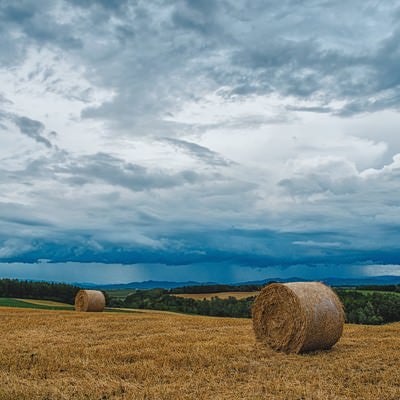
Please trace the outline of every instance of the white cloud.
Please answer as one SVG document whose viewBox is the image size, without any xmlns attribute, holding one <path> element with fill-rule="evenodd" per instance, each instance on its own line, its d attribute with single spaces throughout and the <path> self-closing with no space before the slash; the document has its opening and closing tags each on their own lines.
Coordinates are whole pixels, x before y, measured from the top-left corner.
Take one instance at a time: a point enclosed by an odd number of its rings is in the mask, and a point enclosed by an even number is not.
<svg viewBox="0 0 400 400">
<path fill-rule="evenodd" d="M 364 267 L 364 271 L 367 276 L 388 275 L 396 276 L 400 276 L 400 265 L 370 265 Z"/>
</svg>

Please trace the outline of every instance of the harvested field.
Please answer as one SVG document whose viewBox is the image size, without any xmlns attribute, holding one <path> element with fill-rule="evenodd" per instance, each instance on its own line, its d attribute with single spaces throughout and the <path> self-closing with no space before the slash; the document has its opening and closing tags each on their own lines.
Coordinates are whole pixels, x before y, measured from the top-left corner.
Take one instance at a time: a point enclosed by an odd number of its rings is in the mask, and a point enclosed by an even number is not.
<svg viewBox="0 0 400 400">
<path fill-rule="evenodd" d="M 221 299 L 226 299 L 230 297 L 234 297 L 238 299 L 240 299 L 257 296 L 259 293 L 259 291 L 254 291 L 252 292 L 229 292 L 209 293 L 205 293 L 183 294 L 174 294 L 174 296 L 185 298 L 190 298 L 198 300 L 206 299 L 210 299 L 214 297 L 218 297 Z"/>
<path fill-rule="evenodd" d="M 82 313 L 9 308 L 0 308 L 0 400 L 71 399 L 302 399 L 387 399 L 398 400 L 400 396 L 400 323 L 383 326 L 346 325 L 342 339 L 331 351 L 301 355 L 276 353 L 255 341 L 251 320 L 192 316 L 161 313 Z"/>
</svg>

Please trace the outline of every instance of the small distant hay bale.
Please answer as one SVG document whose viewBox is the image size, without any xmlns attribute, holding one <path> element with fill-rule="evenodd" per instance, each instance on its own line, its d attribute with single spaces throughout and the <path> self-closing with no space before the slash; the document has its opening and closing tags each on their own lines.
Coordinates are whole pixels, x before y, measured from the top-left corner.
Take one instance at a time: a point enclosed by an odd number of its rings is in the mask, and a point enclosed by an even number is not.
<svg viewBox="0 0 400 400">
<path fill-rule="evenodd" d="M 263 288 L 254 303 L 252 309 L 253 327 L 257 339 L 268 345 L 275 350 L 287 353 L 301 353 L 316 350 L 329 349 L 338 341 L 342 334 L 345 318 L 342 304 L 336 294 L 327 286 L 318 282 L 296 282 L 283 284 L 271 284 Z"/>
<path fill-rule="evenodd" d="M 104 294 L 100 291 L 94 290 L 80 290 L 75 297 L 75 311 L 92 312 L 102 312 L 105 307 L 105 298 Z"/>
</svg>

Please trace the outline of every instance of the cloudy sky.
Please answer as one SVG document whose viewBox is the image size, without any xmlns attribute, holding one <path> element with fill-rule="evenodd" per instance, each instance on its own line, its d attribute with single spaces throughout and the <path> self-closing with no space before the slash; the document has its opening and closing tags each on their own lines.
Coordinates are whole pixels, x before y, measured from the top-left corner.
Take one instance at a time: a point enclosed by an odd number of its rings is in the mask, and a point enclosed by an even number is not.
<svg viewBox="0 0 400 400">
<path fill-rule="evenodd" d="M 120 282 L 145 279 L 240 281 L 281 276 L 321 277 L 326 276 L 400 275 L 400 5 L 397 1 L 255 0 L 56 0 L 0 0 L 0 276 L 71 281 Z"/>
</svg>

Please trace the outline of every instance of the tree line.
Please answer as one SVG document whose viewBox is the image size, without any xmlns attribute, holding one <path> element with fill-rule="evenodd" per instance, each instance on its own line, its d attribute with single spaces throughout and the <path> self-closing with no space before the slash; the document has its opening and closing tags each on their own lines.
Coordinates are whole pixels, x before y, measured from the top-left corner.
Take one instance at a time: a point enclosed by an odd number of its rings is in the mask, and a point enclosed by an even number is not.
<svg viewBox="0 0 400 400">
<path fill-rule="evenodd" d="M 70 304 L 74 304 L 74 300 L 76 293 L 81 289 L 78 287 L 73 285 L 62 283 L 40 282 L 12 279 L 0 279 L 0 297 L 18 298 L 37 299 L 57 301 Z"/>
<path fill-rule="evenodd" d="M 363 290 L 376 291 L 393 292 L 400 293 L 400 285 L 364 285 L 366 286 L 362 286 L 355 288 L 358 290 Z"/>
<path fill-rule="evenodd" d="M 161 289 L 153 289 L 149 290 L 138 290 L 131 294 L 124 299 L 110 298 L 109 305 L 112 307 L 123 307 L 143 309 L 151 309 L 203 315 L 227 317 L 241 317 L 245 318 L 250 316 L 250 310 L 254 297 L 239 300 L 233 297 L 226 299 L 222 299 L 215 297 L 208 300 L 199 300 L 179 297 L 169 294 L 168 291 Z"/>
<path fill-rule="evenodd" d="M 233 297 L 222 299 L 216 296 L 210 299 L 203 299 L 201 300 L 174 296 L 170 291 L 161 289 L 154 289 L 150 290 L 137 290 L 123 299 L 111 298 L 109 303 L 111 307 L 123 307 L 143 309 L 152 309 L 213 316 L 251 318 L 251 306 L 256 296 L 253 296 L 240 300 Z M 379 324 L 400 321 L 400 295 L 395 293 L 365 292 L 354 290 L 337 289 L 336 292 L 343 303 L 346 315 L 346 321 L 350 323 L 365 324 Z"/>
<path fill-rule="evenodd" d="M 395 292 L 393 293 L 381 293 L 390 291 L 386 290 L 369 292 L 358 290 L 348 290 L 338 289 L 337 292 L 345 308 L 347 321 L 352 323 L 367 324 L 380 324 L 400 321 L 400 295 Z"/>
</svg>

